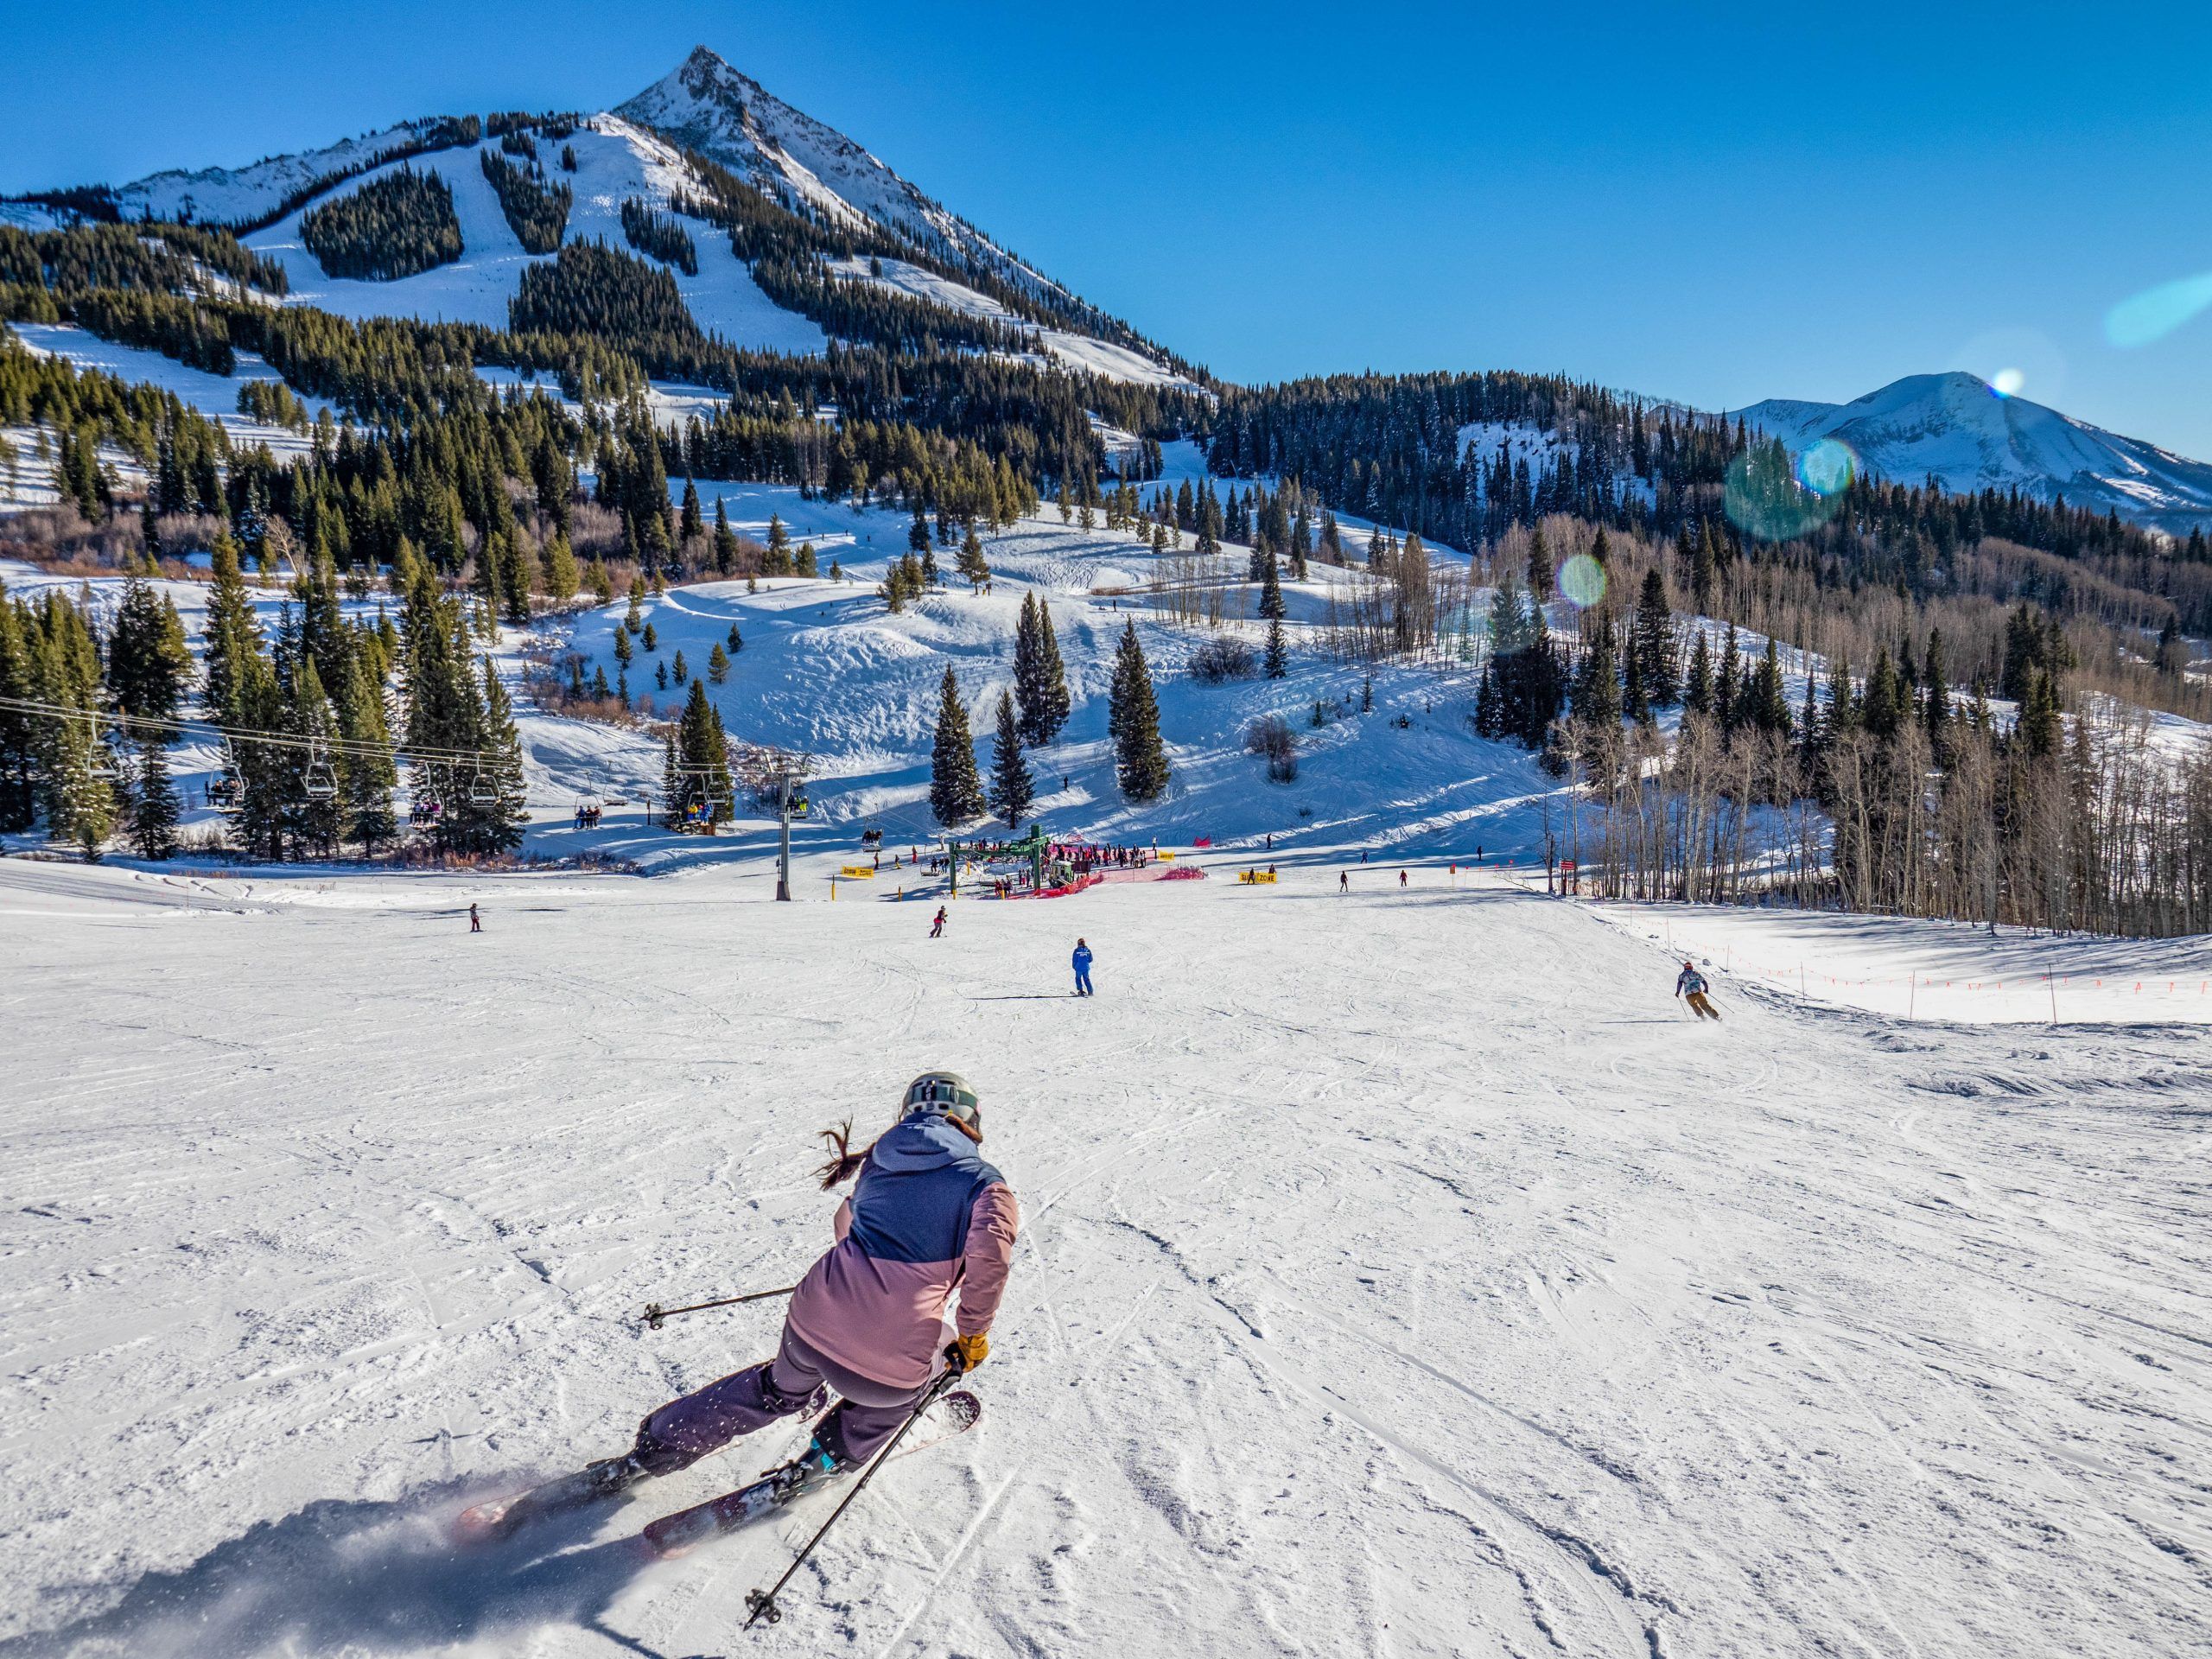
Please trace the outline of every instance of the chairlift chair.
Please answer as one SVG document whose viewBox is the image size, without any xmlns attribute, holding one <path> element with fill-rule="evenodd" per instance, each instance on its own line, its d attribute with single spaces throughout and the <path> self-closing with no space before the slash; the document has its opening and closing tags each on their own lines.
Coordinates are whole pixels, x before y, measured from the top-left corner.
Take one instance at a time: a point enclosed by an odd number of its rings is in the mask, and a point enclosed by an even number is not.
<svg viewBox="0 0 2212 1659">
<path fill-rule="evenodd" d="M 303 772 L 302 786 L 303 792 L 310 800 L 323 800 L 334 798 L 338 793 L 338 782 L 334 767 L 326 760 L 314 759 L 309 761 Z"/>
<path fill-rule="evenodd" d="M 238 766 L 234 750 L 229 740 L 225 738 L 216 774 L 206 787 L 205 794 L 208 805 L 218 810 L 233 810 L 242 803 L 243 784 Z"/>
<path fill-rule="evenodd" d="M 473 805 L 487 805 L 496 804 L 499 798 L 498 792 L 492 780 L 486 777 L 480 766 L 472 769 L 467 798 Z"/>
</svg>

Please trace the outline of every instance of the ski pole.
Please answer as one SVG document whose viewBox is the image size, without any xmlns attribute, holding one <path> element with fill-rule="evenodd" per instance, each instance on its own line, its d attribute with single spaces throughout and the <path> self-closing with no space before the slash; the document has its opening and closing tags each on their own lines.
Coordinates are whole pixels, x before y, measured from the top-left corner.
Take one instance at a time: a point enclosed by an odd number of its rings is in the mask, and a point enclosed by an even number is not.
<svg viewBox="0 0 2212 1659">
<path fill-rule="evenodd" d="M 768 1592 L 753 1591 L 747 1593 L 748 1616 L 745 1628 L 765 1618 L 770 1624 L 780 1621 L 781 1614 L 775 1599 L 851 1503 L 856 1498 L 918 1420 L 954 1382 L 965 1374 L 963 1369 L 949 1367 L 928 1389 L 905 1421 L 876 1454 L 837 1507 L 798 1554 Z"/>
<path fill-rule="evenodd" d="M 665 1319 L 692 1312 L 784 1296 L 792 1294 L 798 1287 L 794 1286 L 753 1293 L 667 1310 L 658 1303 L 649 1304 L 641 1317 L 648 1329 L 659 1330 Z"/>
</svg>

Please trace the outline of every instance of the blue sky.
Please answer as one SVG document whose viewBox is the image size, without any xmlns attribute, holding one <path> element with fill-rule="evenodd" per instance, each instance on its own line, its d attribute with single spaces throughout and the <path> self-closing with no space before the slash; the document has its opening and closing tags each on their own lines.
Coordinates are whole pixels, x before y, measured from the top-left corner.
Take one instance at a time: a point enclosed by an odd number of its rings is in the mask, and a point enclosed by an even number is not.
<svg viewBox="0 0 2212 1659">
<path fill-rule="evenodd" d="M 1238 381 L 1359 367 L 1551 370 L 1712 407 L 1778 395 L 1844 401 L 1905 373 L 1958 367 L 2019 370 L 2022 393 L 2114 429 L 2212 459 L 2212 310 L 2131 349 L 2107 342 L 2106 312 L 2142 289 L 2212 270 L 2203 159 L 2212 153 L 2212 10 L 2200 6 L 1532 4 L 982 6 L 784 0 L 652 8 L 547 1 L 359 8 L 114 4 L 84 10 L 0 0 L 0 192 L 246 160 L 426 112 L 609 105 L 650 83 L 702 41 L 789 101 L 842 129 L 1014 249 L 1148 333 Z"/>
</svg>

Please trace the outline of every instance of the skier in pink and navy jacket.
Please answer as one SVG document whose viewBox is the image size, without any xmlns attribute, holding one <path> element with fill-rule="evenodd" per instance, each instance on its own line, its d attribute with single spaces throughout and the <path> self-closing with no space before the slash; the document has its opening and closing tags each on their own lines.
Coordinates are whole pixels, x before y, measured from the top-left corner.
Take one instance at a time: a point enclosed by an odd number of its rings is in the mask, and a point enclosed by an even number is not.
<svg viewBox="0 0 2212 1659">
<path fill-rule="evenodd" d="M 809 1456 L 824 1468 L 863 1464 L 907 1415 L 943 1369 L 973 1370 L 988 1352 L 988 1335 L 1004 1293 L 1020 1221 L 1015 1198 L 1000 1173 L 979 1155 L 982 1124 L 976 1094 L 957 1073 L 927 1072 L 908 1085 L 895 1126 L 861 1153 L 849 1150 L 850 1126 L 825 1133 L 836 1151 L 822 1172 L 826 1190 L 858 1173 L 857 1185 L 834 1218 L 837 1243 L 814 1263 L 792 1295 L 777 1356 L 661 1407 L 641 1422 L 632 1457 L 640 1474 L 668 1474 L 775 1419 L 817 1408 L 830 1392 L 840 1401 L 817 1427 Z M 957 1294 L 957 1316 L 948 1329 L 945 1309 Z"/>
</svg>

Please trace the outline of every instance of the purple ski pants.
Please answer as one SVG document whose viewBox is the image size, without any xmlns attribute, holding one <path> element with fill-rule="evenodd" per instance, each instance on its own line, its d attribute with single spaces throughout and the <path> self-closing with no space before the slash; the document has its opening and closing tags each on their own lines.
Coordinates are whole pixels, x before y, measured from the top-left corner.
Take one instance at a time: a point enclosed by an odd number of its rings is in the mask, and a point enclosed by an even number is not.
<svg viewBox="0 0 2212 1659">
<path fill-rule="evenodd" d="M 658 1408 L 640 1423 L 634 1453 L 653 1476 L 671 1473 L 767 1423 L 816 1406 L 824 1388 L 840 1397 L 839 1406 L 817 1427 L 817 1440 L 843 1465 L 864 1463 L 904 1421 L 929 1385 L 899 1389 L 860 1376 L 817 1351 L 786 1324 L 776 1358 L 742 1370 Z"/>
</svg>

